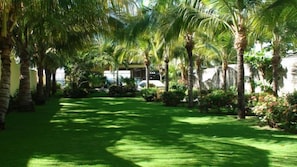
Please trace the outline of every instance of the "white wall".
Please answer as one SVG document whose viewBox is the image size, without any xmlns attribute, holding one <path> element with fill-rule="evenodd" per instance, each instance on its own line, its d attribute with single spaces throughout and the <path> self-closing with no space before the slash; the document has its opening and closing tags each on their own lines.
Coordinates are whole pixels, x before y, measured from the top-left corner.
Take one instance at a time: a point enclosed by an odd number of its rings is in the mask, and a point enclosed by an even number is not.
<svg viewBox="0 0 297 167">
<path fill-rule="evenodd" d="M 15 59 L 12 56 L 11 58 L 11 72 L 10 83 L 11 81 L 10 88 L 10 95 L 14 96 L 16 92 L 19 88 L 20 76 L 20 64 L 16 63 Z M 36 89 L 37 81 L 37 74 L 36 70 L 32 70 L 31 68 L 30 73 L 30 86 L 31 90 L 35 90 Z M 0 60 L 0 77 L 1 75 L 1 58 Z M 0 78 L 1 80 L 1 76 Z"/>
<path fill-rule="evenodd" d="M 114 83 L 116 82 L 116 71 L 104 71 L 104 75 L 107 79 L 109 82 Z M 130 78 L 131 76 L 131 71 L 129 70 L 121 70 L 117 71 L 119 72 L 119 79 L 124 78 Z"/>
<path fill-rule="evenodd" d="M 284 79 L 283 84 L 279 91 L 280 96 L 281 95 L 294 92 L 296 89 L 297 91 L 297 55 L 293 55 L 282 59 L 282 61 L 281 63 L 284 69 L 285 68 L 287 70 L 287 74 L 285 78 Z"/>
</svg>

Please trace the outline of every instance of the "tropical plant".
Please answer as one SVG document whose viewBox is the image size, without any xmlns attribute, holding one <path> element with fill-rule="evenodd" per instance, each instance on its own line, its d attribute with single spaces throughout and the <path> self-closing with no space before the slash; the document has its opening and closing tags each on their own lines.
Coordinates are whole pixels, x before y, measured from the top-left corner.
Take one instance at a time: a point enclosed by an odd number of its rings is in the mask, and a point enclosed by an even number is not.
<svg viewBox="0 0 297 167">
<path fill-rule="evenodd" d="M 266 36 L 266 42 L 270 42 L 272 46 L 273 56 L 271 62 L 273 75 L 272 85 L 273 91 L 275 96 L 278 96 L 279 82 L 281 77 L 279 71 L 281 59 L 285 54 L 287 49 L 289 49 L 287 43 L 292 41 L 296 36 L 296 33 L 288 33 L 293 27 L 294 31 L 297 26 L 296 22 L 292 21 L 293 22 L 288 22 L 288 20 L 294 20 L 297 15 L 296 14 L 297 9 L 296 8 L 297 2 L 288 0 L 280 1 L 281 0 L 276 0 L 271 2 L 269 1 L 264 4 L 263 10 L 260 10 L 258 15 L 259 17 L 254 21 L 254 25 L 257 32 L 265 38 Z M 288 36 L 287 34 L 292 34 Z"/>
<path fill-rule="evenodd" d="M 297 91 L 295 91 L 286 95 L 286 99 L 290 105 L 297 105 Z"/>
<path fill-rule="evenodd" d="M 262 2 L 261 0 L 253 0 L 249 1 L 241 0 L 228 1 L 224 0 L 202 0 L 206 6 L 211 7 L 211 16 L 202 23 L 208 28 L 213 27 L 218 27 L 221 25 L 230 30 L 234 38 L 234 47 L 237 53 L 237 78 L 238 110 L 238 119 L 245 119 L 245 108 L 244 91 L 245 93 L 244 85 L 245 81 L 244 80 L 244 53 L 247 47 L 248 41 L 247 42 L 249 23 L 251 20 L 252 14 L 257 10 L 259 6 Z"/>
<path fill-rule="evenodd" d="M 10 57 L 11 51 L 13 47 L 12 31 L 14 27 L 17 20 L 17 14 L 16 16 L 17 10 L 21 9 L 19 8 L 20 3 L 15 3 L 9 0 L 4 0 L 0 2 L 0 45 L 1 63 L 0 94 L 0 130 L 6 129 L 5 128 L 5 119 L 7 111 L 9 106 L 10 94 L 10 73 L 11 75 L 10 66 Z"/>
<path fill-rule="evenodd" d="M 83 2 L 79 0 L 65 1 L 57 0 L 35 1 L 19 0 L 12 1 L 8 0 L 2 0 L 0 3 L 0 27 L 1 31 L 0 40 L 1 46 L 0 50 L 2 62 L 2 73 L 0 87 L 0 129 L 4 129 L 4 123 L 9 101 L 10 75 L 10 53 L 13 46 L 13 30 L 19 41 L 18 47 L 22 52 L 30 50 L 33 51 L 35 60 L 38 67 L 38 73 L 39 81 L 37 87 L 38 100 L 43 103 L 45 99 L 43 89 L 43 71 L 47 63 L 45 59 L 48 49 L 65 50 L 69 52 L 78 48 L 83 47 L 83 43 L 93 37 L 94 33 L 103 32 L 107 34 L 115 29 L 111 26 L 117 22 L 117 16 L 121 12 L 131 8 L 130 0 L 125 0 L 120 2 L 112 0 L 104 1 L 91 0 L 89 1 Z M 25 55 L 21 63 L 26 62 L 24 68 L 27 72 L 28 63 Z M 28 81 L 23 84 L 28 86 Z M 27 89 L 25 94 L 28 95 Z M 32 46 L 27 46 L 28 43 Z M 30 39 L 30 42 L 26 41 Z"/>
<path fill-rule="evenodd" d="M 188 107 L 192 108 L 194 104 L 193 101 L 193 85 L 194 81 L 193 68 L 194 65 L 193 60 L 193 51 L 195 44 L 194 39 L 195 29 L 197 28 L 204 18 L 200 11 L 205 9 L 201 7 L 200 1 L 187 1 L 178 5 L 173 5 L 164 16 L 162 20 L 162 28 L 161 28 L 164 33 L 165 39 L 167 41 L 177 39 L 180 35 L 184 36 L 185 45 L 184 46 L 186 50 L 187 54 L 188 64 L 189 62 L 188 71 L 188 94 L 189 96 Z"/>
<path fill-rule="evenodd" d="M 163 92 L 163 94 L 161 96 L 162 102 L 167 106 L 176 106 L 181 103 L 181 100 L 183 100 L 185 96 L 185 92 L 183 91 L 175 90 L 173 91 Z"/>
<path fill-rule="evenodd" d="M 282 97 L 276 97 L 272 94 L 260 94 L 256 99 L 255 97 L 256 103 L 254 104 L 256 104 L 253 108 L 253 113 L 254 113 L 258 116 L 260 121 L 261 121 L 262 125 L 269 125 L 270 127 L 277 128 L 285 129 L 285 130 L 296 133 L 297 129 L 296 122 L 297 124 L 297 116 L 296 112 L 297 112 L 296 104 L 289 104 L 286 98 Z"/>
<path fill-rule="evenodd" d="M 157 96 L 157 89 L 155 88 L 144 88 L 146 89 L 142 89 L 140 92 L 141 96 L 148 102 L 151 102 L 156 100 Z"/>
<path fill-rule="evenodd" d="M 222 112 L 223 109 L 227 109 L 227 113 L 229 113 L 233 111 L 235 105 L 235 101 L 236 97 L 235 92 L 231 90 L 214 90 L 209 93 L 206 94 L 206 95 L 199 99 L 199 106 L 203 109 L 207 111 L 210 109 L 212 109 L 216 111 L 217 112 Z"/>
<path fill-rule="evenodd" d="M 218 59 L 221 64 L 222 74 L 222 79 L 223 77 L 222 84 L 222 86 L 221 84 L 223 90 L 227 91 L 227 71 L 229 67 L 228 66 L 230 62 L 234 62 L 234 61 L 236 57 L 236 53 L 232 44 L 230 41 L 233 41 L 233 37 L 231 33 L 229 32 L 224 31 L 219 33 L 218 33 L 212 42 L 210 42 L 209 48 L 211 48 L 216 54 L 215 58 L 213 59 Z"/>
</svg>

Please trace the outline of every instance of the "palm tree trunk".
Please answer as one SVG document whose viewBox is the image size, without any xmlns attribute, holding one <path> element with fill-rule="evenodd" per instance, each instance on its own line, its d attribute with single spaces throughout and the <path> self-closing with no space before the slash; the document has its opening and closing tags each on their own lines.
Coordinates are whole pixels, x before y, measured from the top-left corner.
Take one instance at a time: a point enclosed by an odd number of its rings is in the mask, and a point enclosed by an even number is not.
<svg viewBox="0 0 297 167">
<path fill-rule="evenodd" d="M 57 87 L 56 76 L 56 70 L 53 70 L 52 75 L 52 85 L 51 89 L 53 89 L 51 91 L 53 95 L 55 95 L 57 91 Z"/>
<path fill-rule="evenodd" d="M 169 64 L 168 66 L 169 62 L 169 59 L 167 55 L 165 58 L 165 62 L 164 60 L 165 64 L 165 91 L 168 92 L 169 90 Z"/>
<path fill-rule="evenodd" d="M 2 51 L 1 56 L 1 69 L 0 96 L 0 130 L 4 130 L 5 128 L 5 120 L 6 114 L 8 110 L 10 97 L 10 78 L 11 72 L 10 68 L 11 64 L 10 55 L 12 47 L 12 46 L 9 39 L 7 38 L 1 38 L 0 40 L 2 45 L 1 48 Z"/>
<path fill-rule="evenodd" d="M 145 51 L 144 55 L 145 53 L 145 61 L 144 62 L 146 70 L 146 87 L 148 90 L 149 86 L 150 72 L 149 66 L 150 66 L 149 54 L 148 51 Z"/>
<path fill-rule="evenodd" d="M 45 95 L 44 90 L 43 86 L 44 88 L 43 75 L 44 77 L 43 72 L 44 68 L 43 67 L 41 64 L 39 64 L 37 70 L 38 76 L 37 91 L 36 104 L 44 104 L 45 102 Z"/>
<path fill-rule="evenodd" d="M 203 76 L 202 69 L 202 61 L 203 61 L 199 55 L 196 60 L 197 73 L 198 85 L 198 86 L 201 92 L 203 83 L 202 82 L 203 79 L 202 76 L 203 78 L 202 74 Z"/>
<path fill-rule="evenodd" d="M 45 87 L 46 87 L 45 91 L 45 95 L 46 97 L 50 97 L 51 93 L 50 95 L 51 91 L 51 85 L 52 81 L 51 83 L 51 78 L 52 74 L 51 76 L 51 70 L 47 68 L 45 68 L 46 83 Z"/>
<path fill-rule="evenodd" d="M 194 47 L 193 34 L 191 33 L 187 33 L 186 36 L 186 45 L 185 47 L 187 51 L 189 62 L 188 79 L 188 107 L 191 108 L 194 106 L 193 99 L 193 83 L 194 79 L 193 70 L 193 56 L 192 52 Z"/>
<path fill-rule="evenodd" d="M 227 61 L 223 61 L 222 65 L 222 69 L 223 73 L 222 72 L 223 78 L 223 80 L 222 87 L 225 92 L 227 89 L 227 76 L 228 62 Z"/>
<path fill-rule="evenodd" d="M 115 68 L 116 76 L 116 85 L 119 86 L 120 85 L 119 78 L 119 66 L 116 62 Z"/>
<path fill-rule="evenodd" d="M 32 96 L 30 86 L 30 70 L 29 72 L 30 63 L 29 56 L 27 52 L 23 50 L 20 54 L 20 59 L 21 64 L 20 71 L 21 75 L 20 80 L 19 90 L 18 99 L 18 110 L 24 112 L 35 111 L 34 104 L 32 98 Z"/>
<path fill-rule="evenodd" d="M 241 119 L 245 119 L 245 100 L 244 93 L 245 95 L 244 83 L 245 85 L 244 78 L 244 51 L 247 45 L 246 30 L 243 23 L 243 17 L 239 22 L 238 29 L 236 32 L 235 37 L 234 46 L 237 52 L 237 91 L 238 95 L 237 99 L 238 103 L 238 110 L 239 108 L 238 114 L 238 118 Z"/>
<path fill-rule="evenodd" d="M 273 86 L 272 84 L 273 92 L 274 96 L 278 97 L 278 85 L 279 75 L 278 71 L 280 64 L 281 60 L 280 53 L 280 41 L 281 43 L 280 37 L 275 34 L 274 35 L 275 40 L 273 42 L 273 56 L 272 60 L 273 76 Z"/>
<path fill-rule="evenodd" d="M 188 74 L 189 72 L 188 83 L 189 83 L 188 86 L 188 96 L 189 98 L 188 107 L 191 108 L 194 106 L 193 101 L 193 83 L 194 79 L 193 70 L 193 60 L 191 59 L 193 59 L 190 55 L 189 57 L 189 67 Z"/>
<path fill-rule="evenodd" d="M 180 64 L 181 72 L 181 80 L 184 85 L 185 85 L 189 84 L 187 82 L 188 78 L 186 69 L 184 65 L 183 64 L 183 63 Z"/>
<path fill-rule="evenodd" d="M 244 91 L 244 71 L 243 54 L 244 50 L 239 50 L 237 54 L 237 70 L 238 68 L 237 75 L 238 81 L 237 85 L 238 101 L 238 109 L 239 107 L 238 118 L 241 119 L 245 119 L 245 108 Z"/>
<path fill-rule="evenodd" d="M 163 82 L 163 77 L 165 70 L 162 66 L 161 63 L 158 68 L 159 72 L 159 77 L 161 82 Z"/>
<path fill-rule="evenodd" d="M 251 93 L 255 93 L 255 83 L 256 85 L 255 81 L 256 71 L 250 64 L 250 69 L 249 67 L 251 74 L 251 75 L 249 79 L 251 88 Z"/>
</svg>

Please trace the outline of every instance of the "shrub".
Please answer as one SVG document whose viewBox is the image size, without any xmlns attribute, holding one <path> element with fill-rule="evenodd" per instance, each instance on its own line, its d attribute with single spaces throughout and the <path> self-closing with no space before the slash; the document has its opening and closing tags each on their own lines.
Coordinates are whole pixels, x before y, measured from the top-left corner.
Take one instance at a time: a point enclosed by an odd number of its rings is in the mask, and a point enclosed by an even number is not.
<svg viewBox="0 0 297 167">
<path fill-rule="evenodd" d="M 185 96 L 185 93 L 182 91 L 167 91 L 169 92 L 164 92 L 161 97 L 162 98 L 162 102 L 167 106 L 177 106 Z"/>
<path fill-rule="evenodd" d="M 120 96 L 121 92 L 121 87 L 120 87 L 116 85 L 112 85 L 109 87 L 109 91 L 108 92 L 110 96 L 115 97 Z"/>
<path fill-rule="evenodd" d="M 287 100 L 290 105 L 294 105 L 297 104 L 297 91 L 292 92 L 294 93 L 287 94 L 286 98 Z"/>
<path fill-rule="evenodd" d="M 127 86 L 121 86 L 113 85 L 109 87 L 109 96 L 116 97 L 135 97 L 136 95 L 136 89 L 132 87 L 125 85 Z"/>
<path fill-rule="evenodd" d="M 68 86 L 66 87 L 65 87 L 63 92 L 64 96 L 64 97 L 71 98 L 83 98 L 87 96 L 88 94 L 88 93 L 87 89 L 81 88 L 72 88 Z"/>
<path fill-rule="evenodd" d="M 153 88 L 145 88 L 140 91 L 141 95 L 147 102 L 151 102 L 156 100 L 157 98 L 157 89 Z"/>
<path fill-rule="evenodd" d="M 155 101 L 157 102 L 162 101 L 162 95 L 164 91 L 163 89 L 153 88 L 145 88 L 140 91 L 140 95 L 147 101 L 150 102 Z"/>
<path fill-rule="evenodd" d="M 259 95 L 256 106 L 253 108 L 253 112 L 258 116 L 262 124 L 266 124 L 270 126 L 270 127 L 277 128 L 285 129 L 285 130 L 293 132 L 297 132 L 297 105 L 290 105 L 287 100 L 286 98 L 282 97 L 277 98 L 270 94 L 265 94 L 265 96 L 263 95 Z"/>
<path fill-rule="evenodd" d="M 221 112 L 221 108 L 223 107 L 228 109 L 229 110 L 234 108 L 236 95 L 235 94 L 233 91 L 215 90 L 214 90 L 209 93 L 205 95 L 201 96 L 201 99 L 199 99 L 199 105 L 202 109 L 207 111 L 210 109 L 214 109 L 219 112 Z"/>
<path fill-rule="evenodd" d="M 249 115 L 254 115 L 254 113 L 252 111 L 253 107 L 255 107 L 257 105 L 258 101 L 259 93 L 253 93 L 251 94 L 245 94 L 245 98 L 246 114 Z M 261 93 L 264 94 L 269 94 L 267 93 Z"/>
<path fill-rule="evenodd" d="M 187 89 L 187 88 L 184 84 L 178 83 L 173 83 L 170 88 L 172 90 L 179 91 L 183 91 L 184 93 Z"/>
<path fill-rule="evenodd" d="M 131 91 L 136 91 L 136 86 L 135 79 L 133 78 L 123 78 L 122 80 L 124 86 L 125 84 L 125 87 Z"/>
</svg>

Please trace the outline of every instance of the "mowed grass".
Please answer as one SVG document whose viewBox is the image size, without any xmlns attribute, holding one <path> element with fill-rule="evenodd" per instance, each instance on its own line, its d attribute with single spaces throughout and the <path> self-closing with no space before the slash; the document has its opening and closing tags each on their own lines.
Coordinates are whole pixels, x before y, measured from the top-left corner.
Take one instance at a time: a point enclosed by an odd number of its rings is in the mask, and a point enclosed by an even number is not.
<svg viewBox="0 0 297 167">
<path fill-rule="evenodd" d="M 218 116 L 201 114 L 195 109 L 191 110 L 180 107 L 166 107 L 158 103 L 148 103 L 139 98 L 102 98 L 68 99 L 52 99 L 44 106 L 38 106 L 36 113 L 10 113 L 7 117 L 7 129 L 0 132 L 0 146 L 1 152 L 0 165 L 4 167 L 27 167 L 60 166 L 65 167 L 88 166 L 117 166 L 121 167 L 128 166 L 163 167 L 180 166 L 195 167 L 199 166 L 242 167 L 292 167 L 297 165 L 297 136 L 268 128 L 261 128 L 257 127 L 254 119 L 250 118 L 240 121 L 231 116 Z"/>
</svg>

